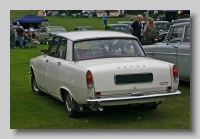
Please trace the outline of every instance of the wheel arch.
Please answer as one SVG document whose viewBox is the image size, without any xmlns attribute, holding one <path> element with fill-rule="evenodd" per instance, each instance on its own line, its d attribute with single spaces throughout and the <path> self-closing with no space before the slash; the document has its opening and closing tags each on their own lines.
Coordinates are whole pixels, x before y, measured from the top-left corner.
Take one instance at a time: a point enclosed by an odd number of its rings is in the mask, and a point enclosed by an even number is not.
<svg viewBox="0 0 200 139">
<path fill-rule="evenodd" d="M 59 93 L 60 91 L 61 101 L 65 102 L 64 101 L 64 93 L 70 93 L 74 100 L 77 101 L 75 100 L 73 95 L 69 89 L 65 87 L 61 87 Z"/>
</svg>

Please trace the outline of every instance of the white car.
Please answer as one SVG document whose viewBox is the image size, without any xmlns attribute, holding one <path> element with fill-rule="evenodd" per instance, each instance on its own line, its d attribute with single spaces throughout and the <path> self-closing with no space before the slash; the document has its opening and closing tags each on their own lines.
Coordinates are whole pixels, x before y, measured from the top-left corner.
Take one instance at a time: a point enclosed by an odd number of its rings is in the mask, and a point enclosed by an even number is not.
<svg viewBox="0 0 200 139">
<path fill-rule="evenodd" d="M 39 95 L 46 93 L 64 102 L 67 114 L 70 117 L 77 117 L 81 112 L 103 110 L 103 106 L 143 104 L 145 107 L 154 109 L 167 97 L 181 94 L 181 92 L 177 90 L 179 82 L 178 69 L 174 64 L 150 58 L 145 53 L 137 38 L 131 35 L 113 31 L 80 31 L 82 32 L 72 31 L 74 32 L 61 33 L 54 36 L 52 42 L 49 46 L 48 50 L 42 50 L 44 55 L 39 56 L 30 60 L 30 74 L 32 74 L 31 81 L 32 89 L 34 93 Z"/>
</svg>

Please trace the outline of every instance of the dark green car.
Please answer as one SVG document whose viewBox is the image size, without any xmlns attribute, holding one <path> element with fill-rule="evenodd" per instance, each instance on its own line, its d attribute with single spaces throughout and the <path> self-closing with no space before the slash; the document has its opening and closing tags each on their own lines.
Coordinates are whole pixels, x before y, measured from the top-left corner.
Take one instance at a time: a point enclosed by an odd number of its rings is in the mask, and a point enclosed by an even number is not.
<svg viewBox="0 0 200 139">
<path fill-rule="evenodd" d="M 77 28 L 76 26 L 74 30 L 77 31 L 82 31 L 89 30 L 93 30 L 95 29 L 90 26 L 77 26 Z"/>
<path fill-rule="evenodd" d="M 164 34 L 166 35 L 170 27 L 170 23 L 167 21 L 154 21 L 154 22 L 156 25 L 156 29 L 155 42 L 159 42 L 163 40 L 163 35 L 162 35 L 162 39 L 159 34 Z M 143 46 L 144 45 L 146 44 L 146 41 L 145 41 L 142 33 L 142 38 L 141 38 Z M 144 22 L 142 26 L 144 27 L 142 27 L 143 29 L 141 30 L 144 30 L 145 25 L 149 22 Z"/>
<path fill-rule="evenodd" d="M 62 33 L 67 32 L 65 28 L 62 26 L 50 26 L 46 27 L 44 31 L 41 32 L 43 33 L 38 34 L 37 37 L 38 42 L 41 43 L 45 42 L 46 44 L 50 44 L 49 43 L 53 37 L 55 35 L 59 33 Z"/>
<path fill-rule="evenodd" d="M 129 26 L 130 25 L 124 24 L 108 24 L 105 26 L 105 30 L 109 30 L 121 32 L 128 33 L 126 34 L 131 34 L 131 30 Z"/>
</svg>

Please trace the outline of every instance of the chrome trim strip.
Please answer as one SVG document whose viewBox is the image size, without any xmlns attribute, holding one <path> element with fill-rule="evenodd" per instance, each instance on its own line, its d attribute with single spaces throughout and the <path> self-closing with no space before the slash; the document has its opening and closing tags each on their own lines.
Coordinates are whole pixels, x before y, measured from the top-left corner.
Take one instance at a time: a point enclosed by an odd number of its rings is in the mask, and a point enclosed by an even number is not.
<svg viewBox="0 0 200 139">
<path fill-rule="evenodd" d="M 190 56 L 190 54 L 179 54 L 179 53 L 176 55 L 181 56 Z"/>
<path fill-rule="evenodd" d="M 168 53 L 156 52 L 156 54 L 160 54 L 167 55 L 176 55 L 176 53 Z"/>
<path fill-rule="evenodd" d="M 154 94 L 143 96 L 135 96 L 123 97 L 113 98 L 115 97 L 111 98 L 103 98 L 91 99 L 87 99 L 87 102 L 90 103 L 96 103 L 107 102 L 118 101 L 129 100 L 144 99 L 150 98 L 163 97 L 177 95 L 181 94 L 182 93 L 178 90 L 174 92 L 165 93 L 161 94 Z"/>
</svg>

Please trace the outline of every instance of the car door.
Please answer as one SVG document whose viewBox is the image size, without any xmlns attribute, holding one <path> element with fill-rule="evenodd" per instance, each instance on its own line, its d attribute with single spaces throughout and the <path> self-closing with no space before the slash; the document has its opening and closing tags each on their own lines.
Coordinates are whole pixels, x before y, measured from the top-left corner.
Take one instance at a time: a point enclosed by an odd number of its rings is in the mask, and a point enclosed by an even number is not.
<svg viewBox="0 0 200 139">
<path fill-rule="evenodd" d="M 57 89 L 58 83 L 58 81 L 57 83 L 59 73 L 58 68 L 59 66 L 57 62 L 56 54 L 58 47 L 60 37 L 59 36 L 55 36 L 52 41 L 51 46 L 48 51 L 48 54 L 46 62 L 47 62 L 47 89 L 50 94 L 54 94 Z"/>
<path fill-rule="evenodd" d="M 190 26 L 186 26 L 185 29 L 184 37 L 183 42 L 178 48 L 177 55 L 177 62 L 179 73 L 180 79 L 185 80 L 190 80 Z"/>
<path fill-rule="evenodd" d="M 165 61 L 176 64 L 177 66 L 177 56 L 176 58 L 177 52 L 177 48 L 181 45 L 183 38 L 183 36 L 184 26 L 176 26 L 171 28 L 169 33 L 167 37 L 166 38 L 164 43 L 161 44 L 163 45 L 157 45 L 156 52 L 156 59 L 162 60 Z"/>
<path fill-rule="evenodd" d="M 53 90 L 53 95 L 58 96 L 60 95 L 60 92 L 59 91 L 61 87 L 65 86 L 65 82 L 67 81 L 67 77 L 65 75 L 67 74 L 68 76 L 69 61 L 66 61 L 67 53 L 67 38 L 64 37 L 60 37 L 60 41 L 59 42 L 57 51 L 55 57 L 54 62 L 57 68 L 55 69 L 57 69 L 56 74 L 57 78 L 56 83 L 51 82 L 53 83 L 51 84 L 54 84 L 54 88 L 53 86 L 50 86 L 50 89 Z"/>
</svg>

